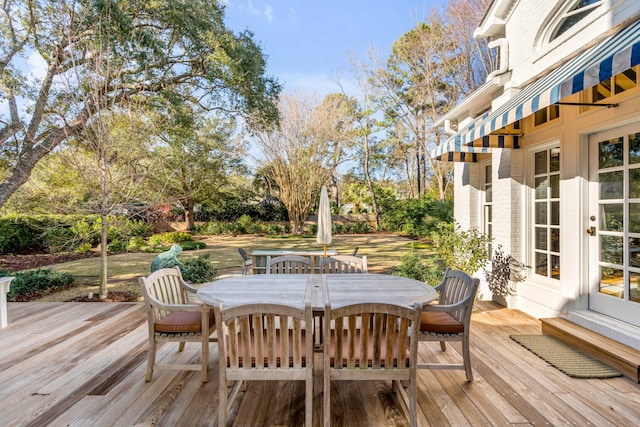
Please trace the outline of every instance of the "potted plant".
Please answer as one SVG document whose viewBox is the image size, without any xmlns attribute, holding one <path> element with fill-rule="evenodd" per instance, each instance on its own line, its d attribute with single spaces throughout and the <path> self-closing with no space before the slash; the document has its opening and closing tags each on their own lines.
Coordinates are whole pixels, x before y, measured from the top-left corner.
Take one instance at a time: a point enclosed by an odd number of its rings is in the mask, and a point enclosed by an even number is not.
<svg viewBox="0 0 640 427">
<path fill-rule="evenodd" d="M 522 273 L 525 266 L 509 254 L 505 254 L 502 250 L 502 245 L 498 245 L 491 260 L 491 270 L 484 269 L 485 277 L 486 281 L 495 301 L 507 306 L 507 297 L 514 295 L 515 292 L 510 282 L 519 282 L 524 280 Z"/>
</svg>

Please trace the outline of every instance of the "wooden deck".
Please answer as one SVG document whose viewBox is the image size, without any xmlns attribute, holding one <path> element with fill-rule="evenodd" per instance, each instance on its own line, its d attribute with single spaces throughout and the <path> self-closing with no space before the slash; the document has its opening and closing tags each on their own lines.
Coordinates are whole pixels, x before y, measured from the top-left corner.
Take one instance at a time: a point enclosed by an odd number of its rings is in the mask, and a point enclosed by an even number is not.
<svg viewBox="0 0 640 427">
<path fill-rule="evenodd" d="M 114 425 L 207 426 L 216 424 L 217 394 L 217 346 L 212 344 L 210 381 L 202 385 L 196 372 L 159 371 L 151 383 L 143 381 L 147 352 L 147 331 L 143 304 L 132 303 L 9 303 L 9 326 L 0 332 L 0 426 L 107 426 Z M 625 377 L 602 380 L 570 379 L 511 340 L 509 334 L 540 333 L 540 322 L 517 311 L 508 310 L 489 303 L 478 303 L 472 322 L 471 348 L 475 382 L 466 383 L 464 371 L 420 371 L 418 386 L 419 424 L 423 426 L 498 425 L 638 425 L 640 418 L 640 386 Z M 407 426 L 405 409 L 386 382 L 336 382 L 332 410 L 332 426 Z M 233 426 L 300 426 L 304 419 L 304 383 L 251 383 L 232 414 Z M 444 355 L 435 343 L 420 343 L 420 359 L 460 359 L 459 347 L 455 345 Z M 184 353 L 178 354 L 175 345 L 164 344 L 159 351 L 159 358 L 198 359 L 197 344 L 188 344 Z M 321 424 L 321 391 L 316 391 L 314 399 L 314 425 Z"/>
</svg>

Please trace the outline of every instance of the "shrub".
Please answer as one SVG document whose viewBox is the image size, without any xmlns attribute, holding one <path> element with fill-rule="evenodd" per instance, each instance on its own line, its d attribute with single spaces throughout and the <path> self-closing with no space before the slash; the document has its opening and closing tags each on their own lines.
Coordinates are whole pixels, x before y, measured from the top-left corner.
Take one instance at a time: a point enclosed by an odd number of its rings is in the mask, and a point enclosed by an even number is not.
<svg viewBox="0 0 640 427">
<path fill-rule="evenodd" d="M 129 252 L 139 252 L 143 250 L 146 245 L 146 243 L 143 237 L 139 236 L 135 236 L 130 239 L 129 240 L 126 247 L 126 251 Z"/>
<path fill-rule="evenodd" d="M 524 280 L 521 273 L 525 266 L 509 254 L 505 254 L 502 250 L 502 245 L 498 245 L 494 252 L 494 255 L 491 261 L 491 270 L 484 269 L 485 277 L 489 288 L 492 294 L 504 298 L 515 293 L 510 285 L 510 281 L 518 282 Z"/>
<path fill-rule="evenodd" d="M 167 232 L 159 234 L 152 235 L 149 239 L 149 244 L 152 246 L 159 246 L 168 244 L 173 243 L 179 243 L 193 240 L 191 233 L 179 231 L 173 232 Z"/>
<path fill-rule="evenodd" d="M 128 246 L 128 241 L 124 239 L 119 239 L 111 241 L 107 244 L 107 248 L 108 252 L 124 252 L 127 250 Z"/>
<path fill-rule="evenodd" d="M 12 275 L 16 278 L 12 281 L 10 291 L 7 295 L 8 301 L 25 301 L 40 297 L 69 287 L 75 282 L 72 274 L 55 272 L 49 269 L 37 269 L 30 271 L 15 273 L 0 272 L 1 277 Z"/>
<path fill-rule="evenodd" d="M 74 250 L 75 254 L 76 253 L 82 254 L 87 253 L 92 249 L 92 245 L 89 243 L 83 243 Z"/>
<path fill-rule="evenodd" d="M 442 275 L 442 268 L 435 263 L 423 261 L 422 257 L 414 252 L 412 248 L 409 254 L 400 257 L 401 263 L 400 265 L 395 267 L 394 275 L 410 278 L 424 282 L 434 286 L 440 282 Z"/>
<path fill-rule="evenodd" d="M 217 270 L 209 260 L 209 254 L 204 254 L 193 258 L 189 258 L 183 261 L 180 267 L 184 279 L 187 283 L 196 284 L 214 281 L 217 277 L 218 274 Z"/>
<path fill-rule="evenodd" d="M 469 274 L 473 274 L 485 265 L 490 258 L 489 245 L 492 239 L 474 227 L 467 231 L 461 229 L 458 223 L 454 226 L 450 224 L 439 224 L 437 232 L 433 233 L 432 237 L 434 249 L 445 266 L 460 270 Z"/>
</svg>

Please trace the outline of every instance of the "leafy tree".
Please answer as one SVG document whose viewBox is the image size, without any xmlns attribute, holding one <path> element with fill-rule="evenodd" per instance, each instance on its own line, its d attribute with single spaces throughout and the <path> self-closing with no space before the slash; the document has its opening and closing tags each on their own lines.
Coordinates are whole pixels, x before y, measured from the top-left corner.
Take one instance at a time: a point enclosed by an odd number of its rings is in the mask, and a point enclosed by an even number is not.
<svg viewBox="0 0 640 427">
<path fill-rule="evenodd" d="M 195 224 L 194 206 L 216 197 L 229 182 L 229 177 L 236 171 L 244 170 L 240 157 L 241 147 L 234 145 L 231 141 L 236 123 L 221 116 L 201 120 L 192 127 L 178 131 L 170 130 L 164 138 L 164 144 L 156 149 L 156 154 L 159 159 L 159 170 L 156 171 L 154 179 L 157 191 L 163 193 L 167 199 L 177 201 L 184 210 L 187 229 Z"/>
<path fill-rule="evenodd" d="M 249 125 L 257 127 L 277 121 L 276 100 L 281 87 L 274 78 L 265 75 L 265 58 L 250 32 L 234 34 L 224 26 L 224 4 L 214 0 L 165 0 L 137 2 L 70 0 L 49 1 L 7 0 L 0 5 L 0 101 L 7 104 L 9 112 L 0 114 L 0 206 L 27 180 L 36 164 L 69 137 L 81 134 L 94 116 L 105 109 L 124 108 L 131 102 L 143 103 L 168 115 L 174 114 L 177 106 L 188 104 L 195 109 L 216 110 L 243 115 Z M 27 55 L 44 63 L 43 75 L 35 78 L 19 64 Z M 108 65 L 101 70 L 90 65 L 97 51 Z M 90 82 L 100 79 L 100 92 L 95 92 Z M 70 94 L 85 103 L 69 103 Z"/>
</svg>

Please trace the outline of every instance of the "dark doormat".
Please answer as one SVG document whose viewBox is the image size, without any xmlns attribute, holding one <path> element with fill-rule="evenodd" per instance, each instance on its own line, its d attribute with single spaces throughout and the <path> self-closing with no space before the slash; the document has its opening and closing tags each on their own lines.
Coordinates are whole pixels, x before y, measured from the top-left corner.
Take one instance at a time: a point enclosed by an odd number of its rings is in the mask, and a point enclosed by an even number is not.
<svg viewBox="0 0 640 427">
<path fill-rule="evenodd" d="M 571 347 L 555 337 L 547 335 L 512 335 L 509 337 L 524 347 L 562 372 L 571 377 L 578 378 L 609 378 L 622 376 L 621 372 Z"/>
</svg>

